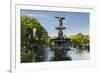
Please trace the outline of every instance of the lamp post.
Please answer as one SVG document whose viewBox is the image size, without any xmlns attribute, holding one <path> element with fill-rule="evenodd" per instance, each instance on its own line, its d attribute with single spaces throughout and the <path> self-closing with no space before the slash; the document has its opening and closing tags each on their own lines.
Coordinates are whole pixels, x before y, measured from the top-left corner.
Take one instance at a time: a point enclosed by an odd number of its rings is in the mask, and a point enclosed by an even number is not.
<svg viewBox="0 0 100 73">
<path fill-rule="evenodd" d="M 36 39 L 36 28 L 31 29 L 33 28 L 28 28 L 27 31 L 27 36 L 30 42 L 30 43 L 29 47 L 31 52 L 31 56 L 32 62 L 36 59 L 34 59 L 35 56 L 34 55 L 33 44 L 33 40 Z"/>
<path fill-rule="evenodd" d="M 32 33 L 33 31 L 33 38 L 36 39 L 36 28 L 33 28 Z M 35 61 L 36 53 L 32 56 L 33 60 L 34 61 Z M 33 48 L 32 52 L 35 53 L 33 52 L 34 50 Z"/>
<path fill-rule="evenodd" d="M 37 36 L 36 35 L 36 28 L 33 28 L 33 37 Z"/>
</svg>

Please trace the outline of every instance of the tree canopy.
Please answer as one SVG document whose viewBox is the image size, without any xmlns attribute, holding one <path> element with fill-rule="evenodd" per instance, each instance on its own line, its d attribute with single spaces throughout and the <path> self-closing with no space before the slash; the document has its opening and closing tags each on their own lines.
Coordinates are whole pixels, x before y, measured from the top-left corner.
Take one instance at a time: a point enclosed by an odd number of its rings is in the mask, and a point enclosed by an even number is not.
<svg viewBox="0 0 100 73">
<path fill-rule="evenodd" d="M 31 62 L 39 60 L 35 58 L 40 58 L 41 60 L 40 56 L 44 56 L 44 49 L 43 51 L 44 45 L 48 44 L 48 32 L 46 30 L 39 22 L 35 17 L 31 16 L 23 16 L 19 17 L 21 18 L 21 62 Z M 34 30 L 35 28 L 35 32 Z"/>
<path fill-rule="evenodd" d="M 29 44 L 32 40 L 34 40 L 34 39 L 38 41 L 34 41 L 34 42 L 38 42 L 39 41 L 39 43 L 46 43 L 47 42 L 47 38 L 48 38 L 48 33 L 45 28 L 39 22 L 35 17 L 31 17 L 31 16 L 21 16 L 21 41 L 22 41 L 22 44 Z M 35 34 L 35 37 L 33 37 L 33 34 L 34 32 L 33 32 L 33 29 L 36 29 L 36 34 Z M 29 38 L 31 39 L 29 40 Z M 31 40 L 31 41 L 30 40 Z"/>
<path fill-rule="evenodd" d="M 81 50 L 86 48 L 87 44 L 89 47 L 89 41 L 90 43 L 89 37 L 90 36 L 82 33 L 77 33 L 77 34 L 69 36 L 70 40 L 71 39 L 73 47 L 77 48 Z"/>
</svg>

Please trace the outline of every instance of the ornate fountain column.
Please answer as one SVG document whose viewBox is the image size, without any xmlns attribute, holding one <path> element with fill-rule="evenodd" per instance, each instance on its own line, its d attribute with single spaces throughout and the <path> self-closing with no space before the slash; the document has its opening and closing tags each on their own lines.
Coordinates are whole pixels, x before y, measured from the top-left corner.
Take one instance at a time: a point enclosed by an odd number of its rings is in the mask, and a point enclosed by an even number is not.
<svg viewBox="0 0 100 73">
<path fill-rule="evenodd" d="M 63 24 L 62 21 L 66 18 L 60 17 L 56 17 L 58 21 L 58 25 L 60 26 L 56 27 L 56 30 L 58 30 L 58 36 L 59 38 L 63 38 L 63 30 L 67 29 L 61 25 Z"/>
<path fill-rule="evenodd" d="M 52 39 L 50 40 L 54 42 L 54 46 L 53 44 L 52 47 L 54 51 L 54 59 L 52 60 L 57 61 L 71 60 L 72 59 L 68 56 L 67 55 L 67 51 L 71 49 L 69 47 L 66 43 L 70 41 L 70 39 L 66 38 L 64 38 L 63 34 L 63 30 L 64 30 L 67 28 L 63 26 L 63 22 L 62 21 L 66 18 L 62 17 L 56 17 L 56 18 L 58 21 L 58 27 L 57 25 L 56 30 L 58 30 L 58 37 L 54 38 L 56 39 Z"/>
</svg>

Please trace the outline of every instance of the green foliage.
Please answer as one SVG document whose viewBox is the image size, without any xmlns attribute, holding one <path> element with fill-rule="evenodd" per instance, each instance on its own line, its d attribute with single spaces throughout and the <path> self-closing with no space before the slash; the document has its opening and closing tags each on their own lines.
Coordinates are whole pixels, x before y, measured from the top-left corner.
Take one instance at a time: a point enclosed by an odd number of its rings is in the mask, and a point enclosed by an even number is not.
<svg viewBox="0 0 100 73">
<path fill-rule="evenodd" d="M 36 52 L 36 54 L 33 50 L 32 52 L 33 47 L 35 49 L 39 49 L 41 46 L 41 50 L 43 50 L 43 45 L 49 44 L 48 43 L 48 33 L 44 27 L 40 24 L 36 18 L 29 16 L 22 16 L 20 17 L 21 19 L 21 47 L 25 46 L 27 50 L 28 49 L 32 49 L 30 50 L 28 50 L 27 53 L 22 51 L 21 52 L 21 61 L 24 62 L 30 62 L 34 60 L 35 62 L 34 58 L 35 60 L 35 54 L 36 56 L 39 51 Z M 33 31 L 33 29 L 36 29 L 36 32 Z M 36 47 L 33 46 L 32 48 L 33 43 L 35 46 Z M 32 34 L 36 33 L 35 34 L 35 35 Z"/>
<path fill-rule="evenodd" d="M 86 35 L 82 33 L 77 33 L 76 35 L 72 35 L 68 37 L 72 40 L 72 43 L 73 47 L 78 49 L 81 50 L 86 49 L 84 48 L 88 43 L 89 45 L 89 35 Z"/>
<path fill-rule="evenodd" d="M 34 38 L 35 39 L 34 42 L 37 42 L 41 43 L 42 45 L 42 43 L 45 44 L 47 43 L 48 35 L 48 33 L 45 28 L 43 28 L 36 18 L 29 16 L 21 16 L 21 42 L 22 46 L 24 44 L 30 44 L 31 43 L 28 37 L 30 34 L 31 38 L 31 42 Z M 33 31 L 34 27 L 36 30 L 36 35 L 37 36 L 33 37 Z M 36 41 L 36 40 L 37 40 L 38 41 Z"/>
<path fill-rule="evenodd" d="M 32 50 L 28 49 L 27 52 L 23 51 L 25 52 L 21 52 L 21 62 L 34 62 L 35 60 L 35 54 L 33 48 Z"/>
</svg>

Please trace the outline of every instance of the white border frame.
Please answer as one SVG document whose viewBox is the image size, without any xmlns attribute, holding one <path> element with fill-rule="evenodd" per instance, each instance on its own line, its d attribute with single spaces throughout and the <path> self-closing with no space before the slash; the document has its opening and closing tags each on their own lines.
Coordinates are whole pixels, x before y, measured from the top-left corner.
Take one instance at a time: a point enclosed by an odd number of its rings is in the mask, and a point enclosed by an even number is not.
<svg viewBox="0 0 100 73">
<path fill-rule="evenodd" d="M 95 22 L 94 23 L 95 15 L 95 8 L 90 6 L 86 6 L 74 5 L 59 5 L 59 3 L 56 7 L 56 5 L 49 5 L 51 4 L 47 5 L 43 4 L 39 5 L 33 3 L 32 5 L 30 2 L 26 4 L 23 4 L 22 2 L 22 4 L 18 2 L 14 2 L 14 0 L 11 5 L 13 6 L 11 10 L 11 71 L 12 73 L 17 72 L 19 73 L 20 71 L 24 72 L 22 71 L 32 71 L 34 72 L 39 70 L 43 71 L 44 70 L 51 70 L 62 69 L 73 68 L 78 67 L 76 68 L 83 67 L 87 67 L 92 66 L 92 68 L 95 64 L 95 49 L 92 48 L 95 48 L 95 24 L 94 26 Z M 57 11 L 62 11 L 66 12 L 64 11 L 81 12 L 89 12 L 90 14 L 90 32 L 91 38 L 90 36 L 91 43 L 90 43 L 92 50 L 91 48 L 90 57 L 92 59 L 85 61 L 67 61 L 67 65 L 66 63 L 62 61 L 63 62 L 54 62 L 46 63 L 48 62 L 44 63 L 45 62 L 41 63 L 32 63 L 22 64 L 18 63 L 20 62 L 20 37 L 19 33 L 20 34 L 20 9 L 38 10 L 42 10 Z M 15 49 L 18 48 L 19 48 L 19 49 Z"/>
</svg>

